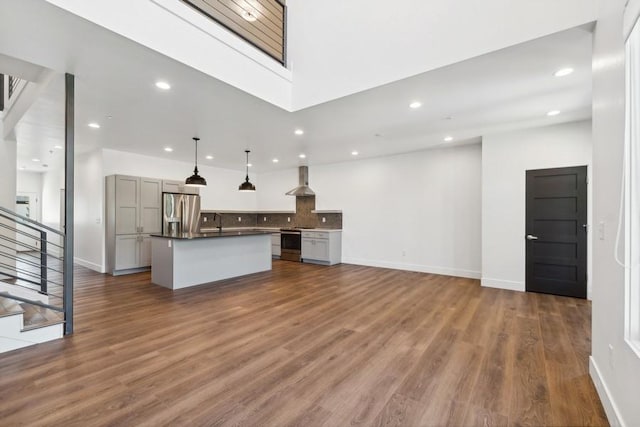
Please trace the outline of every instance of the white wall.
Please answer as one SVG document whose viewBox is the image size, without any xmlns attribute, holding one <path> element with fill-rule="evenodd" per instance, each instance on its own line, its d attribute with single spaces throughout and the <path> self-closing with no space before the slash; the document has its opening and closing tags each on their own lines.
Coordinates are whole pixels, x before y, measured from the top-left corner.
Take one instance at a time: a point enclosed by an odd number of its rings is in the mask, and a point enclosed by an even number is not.
<svg viewBox="0 0 640 427">
<path fill-rule="evenodd" d="M 61 225 L 60 211 L 61 209 L 60 203 L 61 191 L 64 187 L 64 169 L 53 169 L 42 174 L 42 222 L 46 225 L 58 230 Z"/>
<path fill-rule="evenodd" d="M 296 211 L 296 198 L 292 196 L 286 196 L 285 193 L 298 185 L 298 169 L 287 169 L 287 170 L 270 173 L 263 173 L 258 176 L 257 189 L 256 193 L 257 199 L 257 208 L 261 211 Z M 314 177 L 313 174 L 315 170 L 310 171 L 310 179 L 312 185 Z M 313 189 L 313 185 L 309 186 Z"/>
<path fill-rule="evenodd" d="M 256 193 L 242 193 L 238 191 L 238 187 L 245 179 L 245 172 L 219 168 L 199 164 L 199 172 L 207 181 L 207 187 L 200 189 L 201 201 L 201 209 L 206 210 L 255 210 L 257 205 L 256 198 Z M 115 174 L 120 174 L 182 181 L 193 173 L 194 164 L 165 159 L 104 149 L 103 154 L 103 172 L 104 176 Z M 258 183 L 255 174 L 250 174 L 250 179 L 254 184 Z"/>
<path fill-rule="evenodd" d="M 3 137 L 4 133 L 2 120 L 0 118 L 0 202 L 0 206 L 8 209 L 15 210 L 16 190 L 16 151 L 17 147 L 16 142 Z"/>
<path fill-rule="evenodd" d="M 0 207 L 15 211 L 16 189 L 16 142 L 11 140 L 4 140 L 3 123 L 0 118 Z M 0 234 L 9 238 L 15 239 L 15 233 L 1 228 Z M 9 265 L 15 265 L 15 261 L 11 259 L 1 258 L 0 261 Z M 9 242 L 3 242 L 8 246 L 13 247 Z M 0 217 L 0 222 L 5 221 Z"/>
<path fill-rule="evenodd" d="M 640 408 L 638 397 L 640 393 L 640 359 L 624 340 L 625 287 L 623 268 L 617 265 L 614 259 L 615 234 L 617 225 L 621 176 L 623 165 L 625 79 L 624 71 L 623 9 L 626 0 L 601 0 L 599 18 L 594 37 L 593 80 L 593 142 L 594 224 L 604 223 L 604 238 L 600 239 L 596 233 L 592 233 L 594 262 L 593 273 L 592 339 L 591 373 L 612 425 L 640 426 Z M 636 10 L 638 0 L 633 0 L 629 3 Z"/>
<path fill-rule="evenodd" d="M 86 153 L 77 154 L 75 158 L 74 207 L 74 225 L 75 229 L 74 240 L 74 261 L 84 266 L 100 272 L 104 272 L 104 228 L 103 223 L 104 209 L 103 205 L 104 195 L 104 187 L 102 154 L 101 149 Z"/>
<path fill-rule="evenodd" d="M 343 210 L 343 262 L 479 278 L 481 263 L 480 249 L 481 169 L 481 146 L 474 145 L 436 149 L 402 155 L 309 167 L 310 186 L 316 193 L 316 208 L 329 210 L 338 209 Z M 279 195 L 297 185 L 297 170 L 287 170 L 260 175 L 259 193 Z M 268 204 L 261 195 L 258 200 L 258 209 L 292 209 L 289 201 L 282 196 L 276 204 Z"/>
<path fill-rule="evenodd" d="M 294 79 L 293 106 L 295 110 L 377 86 L 579 25 L 595 20 L 597 0 L 547 0 L 525 1 L 501 0 L 407 0 L 392 2 L 361 0 L 326 0 L 322 1 L 288 0 L 288 49 Z"/>
<path fill-rule="evenodd" d="M 494 135 L 483 136 L 482 169 L 482 285 L 521 291 L 525 291 L 525 174 L 525 170 L 573 166 L 592 165 L 591 121 L 579 122 L 524 130 Z M 588 202 L 590 208 L 592 198 L 589 193 Z"/>
<path fill-rule="evenodd" d="M 101 272 L 105 272 L 104 223 L 104 177 L 115 174 L 128 175 L 182 181 L 193 172 L 193 164 L 111 150 L 103 149 L 76 156 L 75 221 L 76 232 L 75 237 L 75 254 L 77 262 L 87 267 Z M 244 172 L 199 165 L 200 175 L 207 179 L 208 186 L 200 190 L 202 210 L 242 210 L 255 211 L 257 204 L 256 193 L 240 193 L 237 188 L 244 180 Z M 250 174 L 250 181 L 257 183 L 255 174 Z"/>
</svg>

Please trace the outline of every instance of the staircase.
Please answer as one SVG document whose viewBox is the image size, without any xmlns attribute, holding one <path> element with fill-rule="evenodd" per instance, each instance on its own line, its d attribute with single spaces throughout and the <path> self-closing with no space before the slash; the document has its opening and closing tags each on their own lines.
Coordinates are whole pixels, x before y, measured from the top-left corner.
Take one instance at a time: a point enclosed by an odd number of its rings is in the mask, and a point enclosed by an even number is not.
<svg viewBox="0 0 640 427">
<path fill-rule="evenodd" d="M 72 331 L 72 290 L 70 269 L 73 265 L 65 263 L 64 233 L 0 207 L 0 353 L 39 343 L 61 338 Z"/>
</svg>

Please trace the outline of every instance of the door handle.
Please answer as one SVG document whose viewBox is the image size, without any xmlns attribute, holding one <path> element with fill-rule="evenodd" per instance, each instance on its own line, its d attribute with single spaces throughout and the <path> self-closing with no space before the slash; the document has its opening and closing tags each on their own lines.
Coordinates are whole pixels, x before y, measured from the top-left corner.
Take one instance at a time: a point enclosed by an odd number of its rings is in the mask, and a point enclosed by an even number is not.
<svg viewBox="0 0 640 427">
<path fill-rule="evenodd" d="M 530 234 L 526 236 L 526 239 L 529 240 L 538 240 L 538 237 Z"/>
</svg>

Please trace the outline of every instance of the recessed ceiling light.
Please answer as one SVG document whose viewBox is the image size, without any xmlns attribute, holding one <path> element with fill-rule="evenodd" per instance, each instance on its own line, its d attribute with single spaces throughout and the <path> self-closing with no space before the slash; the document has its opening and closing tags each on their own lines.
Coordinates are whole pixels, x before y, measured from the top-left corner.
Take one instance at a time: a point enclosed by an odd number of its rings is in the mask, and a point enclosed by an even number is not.
<svg viewBox="0 0 640 427">
<path fill-rule="evenodd" d="M 241 15 L 243 18 L 244 19 L 249 22 L 255 22 L 257 19 L 257 17 L 253 14 L 250 12 L 246 10 L 242 10 Z"/>
<path fill-rule="evenodd" d="M 40 159 L 36 158 L 32 158 L 32 161 L 35 162 L 40 162 Z"/>
<path fill-rule="evenodd" d="M 560 111 L 558 110 L 552 110 L 548 112 L 547 111 L 547 116 L 556 116 L 560 114 Z"/>
<path fill-rule="evenodd" d="M 453 137 L 451 136 L 446 136 L 444 139 L 445 142 L 449 142 L 453 141 Z"/>
<path fill-rule="evenodd" d="M 60 150 L 64 148 L 60 145 L 56 145 L 55 144 L 54 149 L 57 149 Z"/>
<path fill-rule="evenodd" d="M 279 159 L 275 158 L 271 161 L 274 163 L 278 163 L 279 161 Z"/>
<path fill-rule="evenodd" d="M 409 104 L 409 106 L 410 108 L 415 109 L 420 108 L 422 105 L 422 103 L 418 101 L 415 101 Z"/>
<path fill-rule="evenodd" d="M 299 158 L 303 159 L 306 158 L 306 155 L 304 154 L 301 154 L 300 153 Z"/>
<path fill-rule="evenodd" d="M 214 157 L 211 155 L 207 155 L 205 158 L 208 160 L 212 160 Z"/>
<path fill-rule="evenodd" d="M 92 122 L 93 123 L 89 123 L 88 126 L 92 128 L 96 129 L 100 128 L 100 125 L 98 123 Z"/>
<path fill-rule="evenodd" d="M 171 85 L 168 83 L 164 81 L 157 81 L 155 84 L 157 88 L 164 90 L 168 90 L 171 89 Z"/>
<path fill-rule="evenodd" d="M 169 152 L 173 152 L 173 148 L 169 147 L 166 147 L 165 146 L 164 151 Z"/>
<path fill-rule="evenodd" d="M 252 167 L 253 166 L 250 162 L 249 164 L 248 162 L 247 167 Z"/>
<path fill-rule="evenodd" d="M 567 68 L 563 68 L 556 71 L 554 74 L 555 77 L 562 77 L 567 76 L 573 73 L 575 69 L 568 67 Z"/>
<path fill-rule="evenodd" d="M 297 135 L 302 135 L 304 134 L 304 130 L 300 129 L 297 129 L 293 132 Z"/>
<path fill-rule="evenodd" d="M 352 153 L 350 153 L 354 156 L 357 156 L 359 154 L 358 151 L 352 151 Z"/>
</svg>

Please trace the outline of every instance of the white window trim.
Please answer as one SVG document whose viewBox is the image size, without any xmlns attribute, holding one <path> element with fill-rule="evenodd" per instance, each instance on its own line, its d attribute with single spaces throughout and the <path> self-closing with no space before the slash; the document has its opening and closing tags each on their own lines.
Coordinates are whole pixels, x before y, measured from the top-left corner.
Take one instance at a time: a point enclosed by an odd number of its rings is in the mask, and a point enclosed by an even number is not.
<svg viewBox="0 0 640 427">
<path fill-rule="evenodd" d="M 637 116 L 640 112 L 640 24 L 636 24 L 630 34 L 626 44 L 626 121 L 624 157 L 625 185 L 625 252 L 625 341 L 640 358 L 640 121 Z"/>
</svg>

